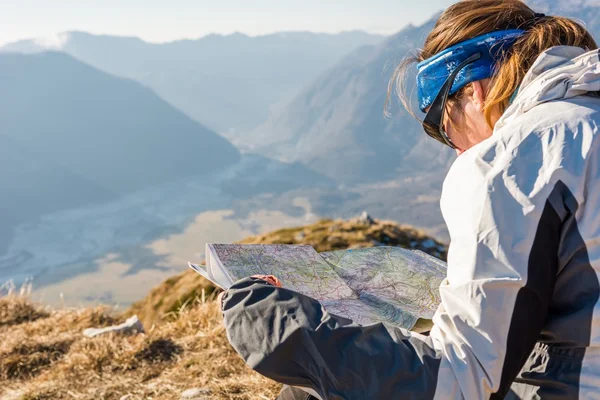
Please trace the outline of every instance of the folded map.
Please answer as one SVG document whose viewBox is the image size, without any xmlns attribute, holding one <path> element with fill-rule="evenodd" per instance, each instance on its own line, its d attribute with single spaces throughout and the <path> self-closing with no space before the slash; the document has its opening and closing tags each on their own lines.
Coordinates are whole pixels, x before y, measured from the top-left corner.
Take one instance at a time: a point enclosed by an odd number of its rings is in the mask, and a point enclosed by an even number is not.
<svg viewBox="0 0 600 400">
<path fill-rule="evenodd" d="M 444 262 L 423 252 L 394 247 L 379 247 L 343 250 L 319 253 L 309 245 L 258 245 L 236 244 L 206 244 L 206 266 L 189 263 L 189 266 L 221 288 L 226 289 L 240 279 L 254 275 L 274 275 L 282 282 L 283 286 L 318 300 L 328 312 L 347 318 L 360 325 L 364 325 L 381 322 L 418 331 L 428 331 L 431 325 L 430 321 L 440 302 L 439 287 L 446 274 L 446 266 Z"/>
</svg>

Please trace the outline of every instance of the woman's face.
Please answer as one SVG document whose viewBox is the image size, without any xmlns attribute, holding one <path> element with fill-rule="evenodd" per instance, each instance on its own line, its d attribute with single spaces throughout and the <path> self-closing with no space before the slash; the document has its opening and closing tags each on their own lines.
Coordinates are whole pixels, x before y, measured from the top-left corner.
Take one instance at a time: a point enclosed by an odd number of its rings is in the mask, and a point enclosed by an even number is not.
<svg viewBox="0 0 600 400">
<path fill-rule="evenodd" d="M 456 151 L 458 155 L 491 136 L 493 131 L 489 126 L 485 118 L 483 110 L 485 97 L 490 79 L 472 82 L 472 91 L 469 87 L 458 103 L 454 102 L 447 105 L 446 114 L 444 121 L 444 129 L 447 134 L 453 143 L 457 147 Z M 498 118 L 491 118 L 494 123 Z"/>
</svg>

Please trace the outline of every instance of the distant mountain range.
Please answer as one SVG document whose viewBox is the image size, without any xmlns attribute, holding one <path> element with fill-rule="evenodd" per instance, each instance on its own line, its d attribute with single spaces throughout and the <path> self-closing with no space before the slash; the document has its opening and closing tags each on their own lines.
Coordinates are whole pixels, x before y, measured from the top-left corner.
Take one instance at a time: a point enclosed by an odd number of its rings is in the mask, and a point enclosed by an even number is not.
<svg viewBox="0 0 600 400">
<path fill-rule="evenodd" d="M 28 40 L 5 46 L 0 51 L 37 52 L 50 47 L 59 48 L 88 63 L 115 74 L 136 79 L 155 89 L 158 94 L 195 118 L 216 127 L 237 145 L 281 160 L 300 162 L 319 173 L 344 182 L 384 180 L 411 176 L 428 171 L 444 171 L 455 156 L 424 135 L 419 124 L 396 104 L 393 119 L 383 118 L 383 106 L 389 78 L 393 69 L 408 51 L 420 47 L 435 21 L 433 19 L 419 27 L 409 26 L 387 39 L 359 32 L 329 35 L 296 32 L 275 34 L 252 38 L 239 34 L 225 36 L 213 35 L 197 40 L 179 41 L 160 45 L 147 43 L 138 39 L 91 35 L 79 32 L 64 33 L 50 43 Z M 528 2 L 535 10 L 578 18 L 586 22 L 589 30 L 597 37 L 600 32 L 599 2 L 595 0 L 573 2 L 565 0 L 548 1 L 535 0 Z M 269 107 L 272 115 L 258 127 L 250 129 L 266 117 Z M 284 101 L 303 87 L 288 103 Z"/>
<path fill-rule="evenodd" d="M 51 52 L 32 55 L 0 54 L 0 184 L 2 188 L 0 246 L 12 226 L 47 213 L 107 201 L 131 192 L 185 177 L 222 169 L 240 161 L 240 154 L 227 140 L 197 123 L 138 83 L 130 80 L 114 77 L 80 62 L 65 54 Z"/>
<path fill-rule="evenodd" d="M 445 168 L 453 154 L 424 136 L 419 123 L 404 110 L 395 106 L 394 118 L 386 119 L 383 112 L 388 82 L 394 68 L 408 52 L 420 46 L 433 25 L 432 21 L 419 27 L 409 26 L 377 46 L 365 46 L 352 53 L 309 85 L 283 109 L 245 138 L 245 143 L 256 151 L 289 161 L 300 161 L 316 171 L 342 181 L 365 181 L 382 180 L 420 173 L 424 170 Z"/>
<path fill-rule="evenodd" d="M 537 12 L 543 12 L 549 15 L 561 15 L 582 20 L 588 24 L 588 28 L 591 30 L 597 29 L 596 22 L 600 21 L 600 16 L 598 13 L 598 8 L 600 5 L 600 0 L 528 0 L 527 2 L 529 6 Z"/>
<path fill-rule="evenodd" d="M 64 53 L 45 52 L 32 54 L 0 54 L 0 183 L 2 190 L 0 205 L 0 285 L 7 279 L 21 280 L 47 270 L 47 283 L 65 276 L 55 270 L 80 261 L 83 267 L 69 270 L 68 276 L 91 271 L 96 265 L 94 259 L 116 251 L 131 264 L 133 270 L 157 268 L 162 258 L 145 248 L 148 242 L 182 231 L 201 213 L 213 210 L 234 210 L 233 201 L 254 204 L 252 211 L 270 210 L 270 198 L 291 190 L 330 188 L 334 182 L 299 163 L 284 163 L 257 155 L 243 155 L 226 139 L 196 122 L 160 98 L 150 89 L 132 80 L 107 74 Z M 291 215 L 305 212 L 292 202 L 285 207 Z M 252 220 L 247 223 L 251 231 L 257 223 Z"/>
<path fill-rule="evenodd" d="M 234 138 L 257 126 L 267 119 L 272 108 L 287 102 L 306 84 L 324 70 L 332 66 L 344 55 L 363 45 L 379 43 L 384 37 L 357 31 L 337 34 L 320 34 L 305 32 L 288 32 L 252 37 L 237 33 L 225 36 L 211 35 L 195 40 L 183 40 L 162 44 L 151 44 L 137 38 L 93 35 L 81 32 L 67 32 L 49 40 L 36 39 L 19 41 L 2 47 L 0 51 L 31 53 L 49 50 L 61 51 L 108 73 L 137 80 L 155 90 L 157 94 L 196 120 L 218 132 Z"/>
<path fill-rule="evenodd" d="M 287 105 L 243 139 L 243 144 L 258 152 L 284 160 L 301 162 L 316 171 L 341 181 L 352 182 L 372 182 L 378 180 L 419 176 L 428 171 L 437 171 L 440 181 L 455 155 L 427 137 L 422 131 L 421 125 L 396 103 L 393 109 L 393 119 L 384 119 L 383 110 L 388 82 L 394 68 L 408 52 L 422 46 L 426 36 L 435 23 L 436 17 L 420 26 L 409 26 L 377 45 L 365 46 L 351 53 L 335 66 L 324 72 Z M 552 14 L 569 16 L 585 22 L 588 29 L 600 41 L 600 1 L 552 1 L 536 0 L 528 3 L 536 10 Z"/>
</svg>

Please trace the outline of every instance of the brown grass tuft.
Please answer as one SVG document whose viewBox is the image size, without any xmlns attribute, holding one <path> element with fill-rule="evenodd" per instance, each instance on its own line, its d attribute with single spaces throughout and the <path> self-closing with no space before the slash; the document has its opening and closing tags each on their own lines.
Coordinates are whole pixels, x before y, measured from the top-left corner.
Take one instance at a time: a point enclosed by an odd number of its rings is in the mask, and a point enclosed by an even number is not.
<svg viewBox="0 0 600 400">
<path fill-rule="evenodd" d="M 52 342 L 45 343 L 25 342 L 20 344 L 7 353 L 0 354 L 0 379 L 13 380 L 17 379 L 22 380 L 29 379 L 37 375 L 42 371 L 60 359 L 67 353 L 72 342 L 71 340 L 60 340 Z"/>
<path fill-rule="evenodd" d="M 129 400 L 156 399 L 178 399 L 187 388 L 202 388 L 210 399 L 275 399 L 280 385 L 256 374 L 246 366 L 229 345 L 221 321 L 221 312 L 213 300 L 202 302 L 198 300 L 189 303 L 184 309 L 159 322 L 153 327 L 146 327 L 147 334 L 129 335 L 108 334 L 92 338 L 85 337 L 80 333 L 85 327 L 85 321 L 104 320 L 105 309 L 75 309 L 51 310 L 47 318 L 4 328 L 0 335 L 8 339 L 0 343 L 0 399 L 84 399 L 118 399 L 129 394 Z M 107 315 L 121 323 L 125 316 Z"/>
<path fill-rule="evenodd" d="M 17 325 L 22 323 L 34 321 L 41 318 L 46 318 L 49 314 L 40 308 L 33 305 L 24 298 L 11 295 L 12 296 L 0 297 L 0 327 L 5 326 Z"/>
<path fill-rule="evenodd" d="M 149 343 L 142 349 L 135 354 L 135 359 L 141 361 L 152 363 L 156 363 L 173 361 L 176 357 L 178 355 L 183 352 L 182 347 L 174 343 L 172 340 L 162 338 L 156 339 Z"/>
</svg>

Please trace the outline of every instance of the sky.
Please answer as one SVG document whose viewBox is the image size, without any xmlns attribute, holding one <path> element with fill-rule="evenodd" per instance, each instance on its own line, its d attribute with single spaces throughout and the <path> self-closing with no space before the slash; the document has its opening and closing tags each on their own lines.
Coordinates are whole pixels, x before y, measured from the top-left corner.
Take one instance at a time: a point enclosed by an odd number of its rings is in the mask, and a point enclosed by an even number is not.
<svg viewBox="0 0 600 400">
<path fill-rule="evenodd" d="M 282 31 L 306 31 L 334 33 L 351 30 L 362 30 L 373 33 L 391 34 L 401 29 L 409 23 L 419 24 L 425 21 L 434 13 L 452 4 L 453 0 L 209 0 L 8 0 L 0 0 L 0 45 L 23 39 L 51 37 L 61 32 L 77 30 L 97 34 L 108 34 L 122 36 L 136 36 L 150 42 L 166 42 L 184 38 L 198 38 L 211 33 L 229 34 L 235 32 L 241 32 L 253 36 Z"/>
</svg>

